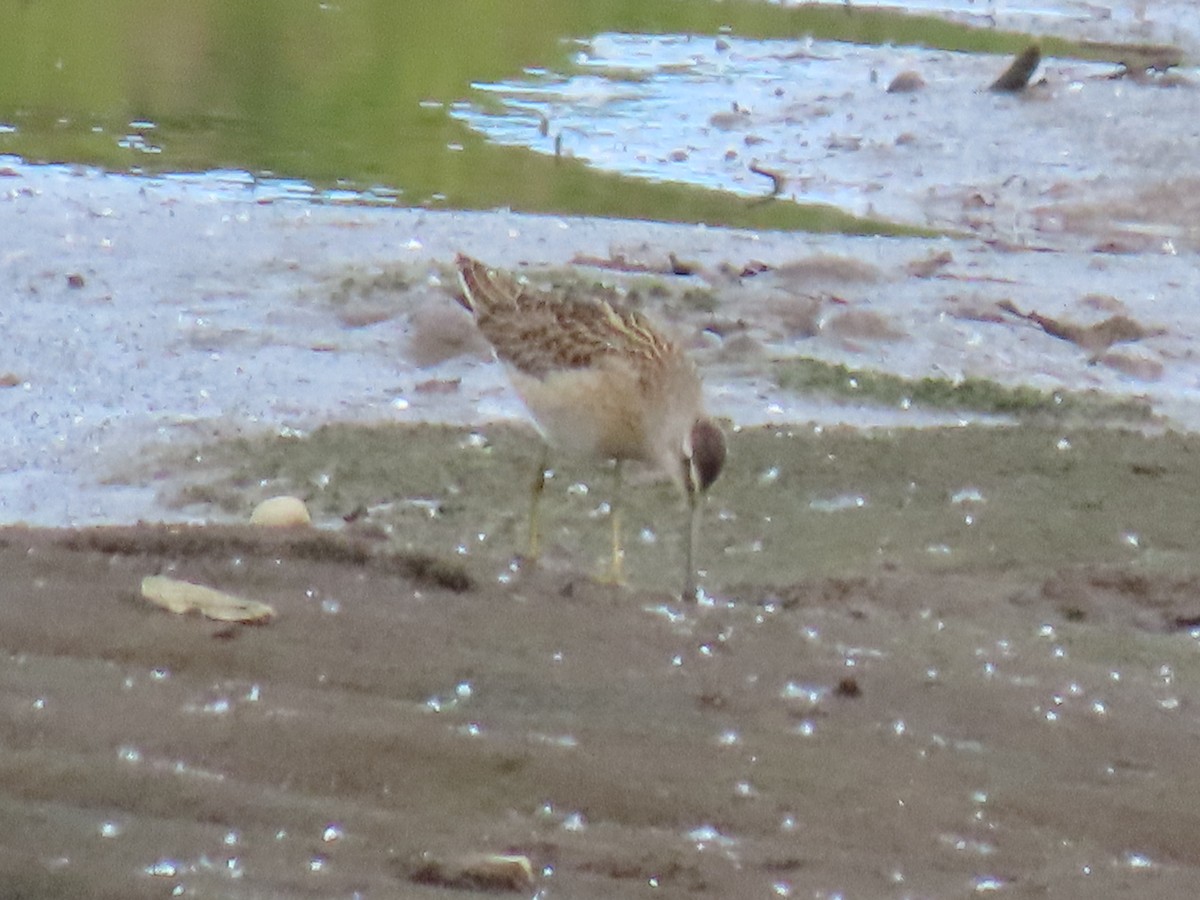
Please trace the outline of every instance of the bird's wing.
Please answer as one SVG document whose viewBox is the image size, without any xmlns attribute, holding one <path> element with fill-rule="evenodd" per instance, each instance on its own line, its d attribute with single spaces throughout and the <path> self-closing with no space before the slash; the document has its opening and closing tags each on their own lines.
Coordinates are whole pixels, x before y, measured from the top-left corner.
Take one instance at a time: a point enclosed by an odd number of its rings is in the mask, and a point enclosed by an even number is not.
<svg viewBox="0 0 1200 900">
<path fill-rule="evenodd" d="M 537 379 L 557 370 L 583 369 L 619 363 L 631 366 L 643 379 L 655 368 L 680 357 L 678 349 L 638 312 L 616 308 L 602 298 L 568 297 L 533 287 L 461 254 L 455 261 L 464 295 L 460 302 L 474 313 L 478 325 L 501 361 Z"/>
</svg>

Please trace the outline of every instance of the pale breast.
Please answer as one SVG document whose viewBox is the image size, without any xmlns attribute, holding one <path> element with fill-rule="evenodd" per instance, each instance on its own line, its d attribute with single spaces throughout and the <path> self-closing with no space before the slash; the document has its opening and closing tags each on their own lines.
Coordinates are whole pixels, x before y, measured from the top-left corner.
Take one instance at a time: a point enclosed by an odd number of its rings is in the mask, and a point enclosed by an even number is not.
<svg viewBox="0 0 1200 900">
<path fill-rule="evenodd" d="M 588 457 L 652 460 L 648 447 L 645 399 L 640 389 L 637 374 L 625 366 L 611 364 L 588 368 L 556 369 L 538 378 L 509 366 L 510 380 L 535 420 L 544 437 L 557 448 L 572 455 Z"/>
<path fill-rule="evenodd" d="M 654 373 L 631 365 L 628 360 L 609 357 L 588 368 L 554 370 L 539 378 L 508 367 L 511 382 L 525 403 L 546 440 L 563 452 L 584 457 L 636 460 L 658 468 L 674 477 L 684 441 L 702 406 L 700 382 L 693 367 L 680 357 L 667 357 Z"/>
</svg>

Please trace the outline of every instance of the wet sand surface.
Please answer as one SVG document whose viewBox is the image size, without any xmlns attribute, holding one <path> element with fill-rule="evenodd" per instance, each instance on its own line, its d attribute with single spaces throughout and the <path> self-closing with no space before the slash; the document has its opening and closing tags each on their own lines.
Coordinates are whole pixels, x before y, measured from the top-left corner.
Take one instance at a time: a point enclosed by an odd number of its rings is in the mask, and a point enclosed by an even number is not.
<svg viewBox="0 0 1200 900">
<path fill-rule="evenodd" d="M 733 586 L 714 603 L 683 606 L 671 594 L 607 588 L 554 569 L 518 574 L 509 585 L 445 578 L 374 541 L 307 532 L 279 534 L 234 527 L 143 526 L 71 531 L 4 530 L 0 535 L 0 631 L 2 635 L 4 896 L 75 897 L 450 896 L 455 888 L 416 882 L 467 853 L 527 855 L 535 881 L 521 892 L 545 897 L 954 896 L 1193 896 L 1196 881 L 1194 748 L 1197 735 L 1197 577 L 1139 571 L 1127 565 L 1073 567 L 1047 576 L 1019 569 L 936 573 L 894 566 L 867 576 L 806 579 L 773 588 Z M 136 596 L 140 578 L 158 571 L 271 602 L 280 615 L 267 627 L 231 626 L 154 610 Z"/>
<path fill-rule="evenodd" d="M 3 746 L 0 781 L 6 897 L 451 896 L 474 885 L 454 874 L 474 854 L 527 858 L 532 877 L 514 892 L 547 897 L 672 896 L 1120 896 L 1192 897 L 1199 872 L 1193 838 L 1200 787 L 1191 766 L 1200 720 L 1193 696 L 1200 677 L 1200 574 L 1195 574 L 1195 437 L 1027 427 L 928 429 L 865 436 L 853 430 L 746 429 L 732 436 L 733 470 L 711 497 L 702 547 L 703 602 L 679 603 L 678 499 L 657 488 L 630 493 L 629 588 L 600 586 L 587 573 L 601 564 L 608 518 L 587 514 L 609 479 L 591 469 L 558 468 L 545 498 L 547 550 L 538 568 L 515 561 L 536 440 L 527 430 L 349 426 L 254 445 L 233 473 L 214 461 L 205 488 L 218 504 L 226 492 L 268 493 L 334 473 L 308 500 L 323 528 L 277 531 L 233 525 L 145 525 L 0 531 Z M 279 616 L 266 626 L 243 626 L 166 613 L 139 598 L 141 578 L 160 573 L 272 604 Z"/>
</svg>

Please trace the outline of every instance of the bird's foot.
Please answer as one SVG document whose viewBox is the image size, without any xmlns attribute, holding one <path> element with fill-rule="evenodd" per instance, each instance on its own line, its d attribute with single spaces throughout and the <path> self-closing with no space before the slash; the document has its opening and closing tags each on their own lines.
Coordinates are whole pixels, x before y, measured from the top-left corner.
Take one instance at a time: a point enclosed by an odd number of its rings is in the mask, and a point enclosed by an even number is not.
<svg viewBox="0 0 1200 900">
<path fill-rule="evenodd" d="M 619 556 L 615 556 L 607 568 L 600 574 L 595 579 L 597 583 L 602 585 L 616 587 L 622 586 L 626 583 L 623 570 L 623 552 Z"/>
</svg>

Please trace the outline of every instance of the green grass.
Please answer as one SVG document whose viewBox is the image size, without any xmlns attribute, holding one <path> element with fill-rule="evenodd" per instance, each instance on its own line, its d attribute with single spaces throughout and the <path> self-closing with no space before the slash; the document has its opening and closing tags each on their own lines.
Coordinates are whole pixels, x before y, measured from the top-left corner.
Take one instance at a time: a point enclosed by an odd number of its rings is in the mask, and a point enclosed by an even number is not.
<svg viewBox="0 0 1200 900">
<path fill-rule="evenodd" d="M 1118 421 L 1147 421 L 1151 416 L 1149 405 L 1141 401 L 1108 398 L 1096 393 L 1047 391 L 1027 386 L 1006 386 L 992 380 L 979 378 L 952 379 L 931 377 L 908 379 L 889 373 L 852 369 L 844 365 L 806 358 L 781 362 L 776 374 L 778 384 L 787 390 L 816 393 L 836 398 L 865 401 L 883 406 L 911 405 L 929 409 L 956 410 L 1021 417 L 1061 417 L 1099 415 Z"/>
</svg>

